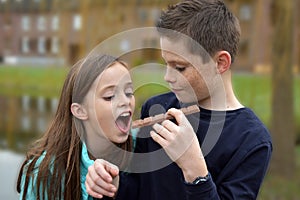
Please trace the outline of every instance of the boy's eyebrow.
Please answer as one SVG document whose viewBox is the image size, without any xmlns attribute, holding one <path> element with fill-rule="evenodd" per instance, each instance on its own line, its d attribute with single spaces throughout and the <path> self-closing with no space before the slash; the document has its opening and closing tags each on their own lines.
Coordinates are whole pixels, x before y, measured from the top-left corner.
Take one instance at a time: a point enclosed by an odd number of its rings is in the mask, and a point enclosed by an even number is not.
<svg viewBox="0 0 300 200">
<path fill-rule="evenodd" d="M 167 63 L 176 63 L 185 64 L 190 63 L 188 61 L 184 59 L 179 57 L 180 56 L 171 56 L 170 58 L 169 56 L 167 60 L 166 57 L 163 57 L 163 60 Z"/>
</svg>

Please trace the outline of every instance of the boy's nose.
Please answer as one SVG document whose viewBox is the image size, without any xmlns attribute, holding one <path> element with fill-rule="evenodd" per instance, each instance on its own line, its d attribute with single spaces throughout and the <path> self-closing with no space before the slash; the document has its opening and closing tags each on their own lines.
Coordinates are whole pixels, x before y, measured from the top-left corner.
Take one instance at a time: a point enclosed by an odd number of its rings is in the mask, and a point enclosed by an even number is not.
<svg viewBox="0 0 300 200">
<path fill-rule="evenodd" d="M 174 69 L 170 67 L 168 67 L 167 65 L 166 70 L 164 77 L 164 80 L 169 83 L 175 82 L 176 78 L 176 74 L 174 73 L 176 73 Z"/>
</svg>

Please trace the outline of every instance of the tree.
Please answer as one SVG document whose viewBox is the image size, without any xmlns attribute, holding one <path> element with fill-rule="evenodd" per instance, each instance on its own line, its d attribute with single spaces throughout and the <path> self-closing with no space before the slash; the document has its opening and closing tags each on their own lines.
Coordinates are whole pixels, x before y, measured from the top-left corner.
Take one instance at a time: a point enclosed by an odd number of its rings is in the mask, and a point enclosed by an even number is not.
<svg viewBox="0 0 300 200">
<path fill-rule="evenodd" d="M 273 155 L 271 168 L 272 174 L 288 177 L 293 177 L 295 170 L 295 134 L 293 96 L 293 72 L 292 68 L 293 64 L 294 46 L 293 47 L 294 37 L 294 16 L 295 10 L 294 0 L 273 0 L 272 11 L 272 20 L 274 27 L 273 36 L 272 59 L 272 105 L 271 129 L 273 140 Z"/>
</svg>

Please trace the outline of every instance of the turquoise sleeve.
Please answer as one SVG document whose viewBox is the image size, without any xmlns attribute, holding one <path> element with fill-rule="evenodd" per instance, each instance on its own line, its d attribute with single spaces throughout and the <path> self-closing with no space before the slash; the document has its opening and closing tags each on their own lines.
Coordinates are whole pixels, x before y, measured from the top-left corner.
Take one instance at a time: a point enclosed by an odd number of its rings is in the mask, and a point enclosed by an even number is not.
<svg viewBox="0 0 300 200">
<path fill-rule="evenodd" d="M 26 198 L 24 199 L 29 200 L 37 199 L 37 195 L 36 180 L 38 174 L 39 168 L 40 165 L 45 155 L 45 151 L 40 158 L 37 161 L 35 165 L 35 168 L 33 172 L 31 177 L 29 178 L 29 182 L 27 190 Z M 29 162 L 24 166 L 21 181 L 21 189 L 19 199 L 22 200 L 23 195 L 24 191 L 24 188 L 26 176 L 28 166 L 30 162 Z M 47 198 L 47 194 L 45 194 L 44 199 L 46 200 Z"/>
</svg>

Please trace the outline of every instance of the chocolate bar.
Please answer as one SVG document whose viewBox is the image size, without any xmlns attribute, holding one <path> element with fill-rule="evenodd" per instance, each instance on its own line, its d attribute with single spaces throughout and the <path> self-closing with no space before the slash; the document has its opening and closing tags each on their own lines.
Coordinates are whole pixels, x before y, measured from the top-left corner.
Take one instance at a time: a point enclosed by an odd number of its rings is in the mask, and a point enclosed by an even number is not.
<svg viewBox="0 0 300 200">
<path fill-rule="evenodd" d="M 151 116 L 143 119 L 139 119 L 132 122 L 132 127 L 133 129 L 142 127 L 152 125 L 156 123 L 160 123 L 165 120 L 171 119 L 174 117 L 170 115 L 160 114 L 159 114 L 157 115 Z M 197 105 L 193 105 L 191 106 L 186 107 L 179 109 L 186 115 L 188 115 L 199 112 L 200 110 L 198 106 Z"/>
</svg>

